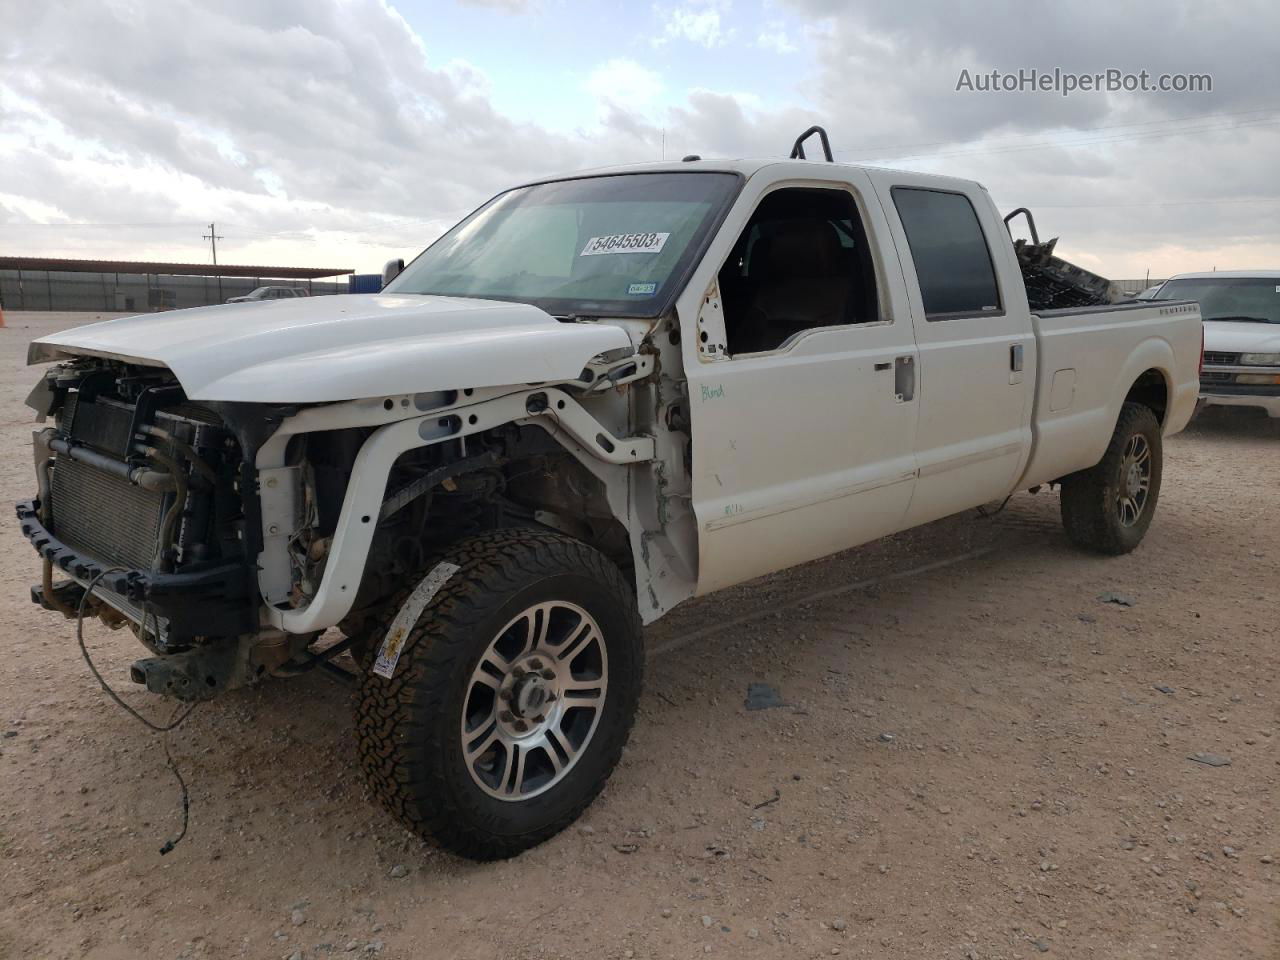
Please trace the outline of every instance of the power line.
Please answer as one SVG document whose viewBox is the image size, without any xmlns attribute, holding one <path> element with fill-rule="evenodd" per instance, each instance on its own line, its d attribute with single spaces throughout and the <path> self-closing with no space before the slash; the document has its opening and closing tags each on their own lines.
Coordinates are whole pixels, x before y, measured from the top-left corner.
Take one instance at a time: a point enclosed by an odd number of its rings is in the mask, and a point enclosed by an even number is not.
<svg viewBox="0 0 1280 960">
<path fill-rule="evenodd" d="M 1117 209 L 1147 207 L 1169 207 L 1203 205 L 1250 204 L 1280 203 L 1280 198 L 1218 198 L 1214 199 L 1193 199 L 1173 201 L 1155 201 L 1123 203 L 1075 204 L 1034 203 L 1028 204 L 1037 209 Z"/>
<path fill-rule="evenodd" d="M 217 259 L 216 242 L 221 239 L 225 239 L 224 237 L 216 234 L 215 224 L 211 222 L 208 225 L 209 233 L 202 236 L 202 239 L 211 241 L 212 257 L 212 262 L 215 267 L 217 264 Z"/>
<path fill-rule="evenodd" d="M 1159 125 L 1211 119 L 1220 119 L 1264 113 L 1274 113 L 1277 107 L 1271 107 L 1245 111 L 1213 113 L 1109 125 L 1081 128 L 1076 128 L 1072 133 L 1079 134 L 1132 127 Z M 972 141 L 953 140 L 894 145 L 869 148 L 875 150 L 882 156 L 896 158 L 901 155 L 889 151 L 917 149 L 934 146 L 946 146 L 954 144 L 961 144 Z M 1044 135 L 1043 130 L 1033 133 L 1008 135 L 985 142 L 992 143 L 1023 140 Z M 848 150 L 839 152 L 847 154 Z"/>
<path fill-rule="evenodd" d="M 210 241 L 212 250 L 212 258 L 213 266 L 217 267 L 217 257 L 216 246 L 217 240 L 225 238 L 216 234 L 215 224 L 211 221 L 208 226 L 209 233 L 201 238 L 206 239 Z M 217 277 L 218 297 L 220 303 L 222 299 L 221 274 L 219 273 Z"/>
<path fill-rule="evenodd" d="M 1201 133 L 1280 124 L 1280 118 L 1247 121 L 1229 124 L 1182 128 L 1169 131 L 1162 131 L 1080 140 L 1052 141 L 994 149 L 981 148 L 969 150 L 910 155 L 888 155 L 859 162 L 876 162 L 886 160 L 897 160 L 936 159 L 956 157 L 995 155 L 1055 148 L 1066 148 L 1178 136 L 1193 133 Z"/>
</svg>

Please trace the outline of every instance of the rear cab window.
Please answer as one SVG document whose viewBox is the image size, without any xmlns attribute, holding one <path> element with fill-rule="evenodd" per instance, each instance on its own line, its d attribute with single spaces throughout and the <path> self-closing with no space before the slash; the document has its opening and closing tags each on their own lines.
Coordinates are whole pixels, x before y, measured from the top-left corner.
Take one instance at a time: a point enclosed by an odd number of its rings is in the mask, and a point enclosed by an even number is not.
<svg viewBox="0 0 1280 960">
<path fill-rule="evenodd" d="M 909 246 L 917 277 L 927 321 L 939 321 L 1004 313 L 991 252 L 976 212 L 969 198 L 961 193 L 924 188 L 899 186 L 892 188 L 891 194 Z"/>
</svg>

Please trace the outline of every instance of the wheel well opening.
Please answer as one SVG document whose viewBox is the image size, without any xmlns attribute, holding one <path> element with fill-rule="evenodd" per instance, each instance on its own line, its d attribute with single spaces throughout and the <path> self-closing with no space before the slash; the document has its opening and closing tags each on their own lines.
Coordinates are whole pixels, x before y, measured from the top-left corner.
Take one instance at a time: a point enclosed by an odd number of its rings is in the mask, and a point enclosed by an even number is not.
<svg viewBox="0 0 1280 960">
<path fill-rule="evenodd" d="M 1151 409 L 1163 427 L 1168 405 L 1168 386 L 1164 376 L 1159 370 L 1149 369 L 1142 374 L 1130 388 L 1125 398 L 1126 402 L 1133 402 L 1143 404 Z"/>
<path fill-rule="evenodd" d="M 539 428 L 507 426 L 459 440 L 448 440 L 406 452 L 397 461 L 390 474 L 382 508 L 377 518 L 362 581 L 344 632 L 357 628 L 366 616 L 449 543 L 483 532 L 511 527 L 537 527 L 554 530 L 595 547 L 624 572 L 632 567 L 629 533 L 611 512 L 604 484 L 549 435 Z M 317 551 L 319 568 L 328 547 L 328 540 Z M 332 509 L 342 504 L 340 490 Z M 316 580 L 321 572 L 318 568 L 309 579 Z"/>
</svg>

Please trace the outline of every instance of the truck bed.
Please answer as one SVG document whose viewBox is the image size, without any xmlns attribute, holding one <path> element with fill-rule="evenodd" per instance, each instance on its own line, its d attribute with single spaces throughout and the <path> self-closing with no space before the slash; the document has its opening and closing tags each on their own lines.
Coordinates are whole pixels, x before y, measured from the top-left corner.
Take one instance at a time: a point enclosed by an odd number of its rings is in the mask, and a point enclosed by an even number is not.
<svg viewBox="0 0 1280 960">
<path fill-rule="evenodd" d="M 1033 450 L 1019 487 L 1039 485 L 1093 465 L 1102 457 L 1129 388 L 1146 374 L 1153 392 L 1165 395 L 1162 425 L 1166 435 L 1182 430 L 1193 412 L 1199 389 L 1199 359 L 1202 329 L 1198 304 L 1187 301 L 1160 301 L 1072 307 L 1033 311 L 1032 323 L 1036 344 L 1037 387 L 1032 424 Z"/>
</svg>

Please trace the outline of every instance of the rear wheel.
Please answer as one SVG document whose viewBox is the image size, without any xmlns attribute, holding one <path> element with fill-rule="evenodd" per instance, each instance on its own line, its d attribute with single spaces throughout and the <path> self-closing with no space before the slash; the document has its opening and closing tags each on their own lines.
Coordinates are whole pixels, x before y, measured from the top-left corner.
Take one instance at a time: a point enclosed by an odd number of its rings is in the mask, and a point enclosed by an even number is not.
<svg viewBox="0 0 1280 960">
<path fill-rule="evenodd" d="M 1061 505 L 1063 524 L 1070 539 L 1078 545 L 1106 554 L 1118 555 L 1130 552 L 1141 542 L 1151 522 L 1158 500 L 1162 476 L 1162 450 L 1160 426 L 1153 412 L 1142 404 L 1125 403 L 1109 445 L 1101 461 L 1093 468 L 1070 475 L 1062 480 Z"/>
<path fill-rule="evenodd" d="M 361 682 L 356 708 L 360 758 L 374 793 L 408 827 L 462 856 L 484 860 L 511 856 L 554 835 L 572 822 L 597 795 L 618 760 L 630 730 L 640 690 L 643 659 L 634 594 L 615 567 L 592 547 L 559 535 L 530 530 L 504 530 L 470 538 L 451 547 L 420 583 L 391 602 L 375 636 L 378 647 Z"/>
</svg>

